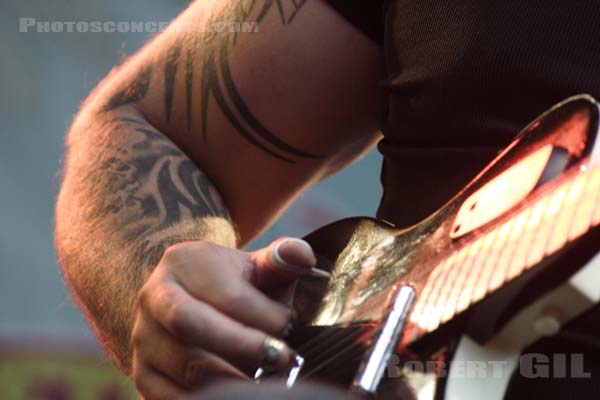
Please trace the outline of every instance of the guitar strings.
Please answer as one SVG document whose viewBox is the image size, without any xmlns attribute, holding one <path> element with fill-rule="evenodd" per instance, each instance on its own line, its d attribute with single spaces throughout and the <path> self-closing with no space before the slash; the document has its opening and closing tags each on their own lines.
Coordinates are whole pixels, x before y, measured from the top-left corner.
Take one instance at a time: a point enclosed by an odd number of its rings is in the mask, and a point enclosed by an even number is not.
<svg viewBox="0 0 600 400">
<path fill-rule="evenodd" d="M 365 348 L 358 343 L 354 342 L 345 349 L 344 352 L 340 352 L 326 359 L 305 373 L 302 374 L 302 379 L 308 379 L 316 374 L 320 371 L 325 367 L 333 362 L 337 359 L 350 355 L 351 359 L 357 359 L 363 355 Z M 356 351 L 356 355 L 352 356 L 352 352 Z"/>
<path fill-rule="evenodd" d="M 362 333 L 361 326 L 351 326 L 346 328 L 342 327 L 332 327 L 330 331 L 323 332 L 320 338 L 319 343 L 313 346 L 308 342 L 300 347 L 298 351 L 302 351 L 302 348 L 310 347 L 306 353 L 304 354 L 308 354 L 308 351 L 312 352 L 316 352 L 327 351 L 331 346 L 335 346 L 335 344 L 340 342 L 340 340 L 343 341 L 346 337 L 354 335 L 359 335 Z M 323 340 L 327 335 L 329 341 Z"/>
<path fill-rule="evenodd" d="M 332 341 L 336 338 L 342 339 L 346 333 L 344 330 L 345 328 L 338 327 L 334 326 L 328 326 L 324 327 L 325 330 L 314 336 L 298 348 L 298 352 L 305 351 L 302 349 L 306 349 L 306 351 L 312 351 L 313 348 L 319 349 L 319 346 L 327 344 L 324 340 L 329 337 Z M 313 344 L 318 343 L 315 345 Z"/>
<path fill-rule="evenodd" d="M 343 329 L 343 334 L 341 339 L 333 341 L 330 336 L 329 341 L 323 341 L 324 346 L 325 344 L 326 349 L 319 351 L 317 355 L 310 359 L 314 362 L 317 362 L 324 358 L 327 359 L 333 353 L 337 354 L 339 349 L 340 352 L 346 349 L 348 345 L 351 345 L 356 342 L 355 338 L 356 339 L 366 332 L 365 330 L 359 327 L 354 329 L 349 328 Z M 348 329 L 351 329 L 350 332 L 347 332 Z"/>
</svg>

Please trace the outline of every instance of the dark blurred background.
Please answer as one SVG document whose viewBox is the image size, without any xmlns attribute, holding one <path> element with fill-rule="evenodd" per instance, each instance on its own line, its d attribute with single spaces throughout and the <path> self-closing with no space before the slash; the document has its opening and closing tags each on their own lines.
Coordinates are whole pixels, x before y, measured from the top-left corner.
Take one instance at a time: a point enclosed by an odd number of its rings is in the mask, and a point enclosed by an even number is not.
<svg viewBox="0 0 600 400">
<path fill-rule="evenodd" d="M 135 398 L 134 393 L 128 381 L 112 368 L 65 289 L 56 260 L 52 236 L 53 208 L 59 185 L 64 135 L 81 102 L 111 68 L 133 53 L 151 37 L 152 33 L 43 33 L 30 28 L 28 32 L 20 32 L 21 18 L 34 18 L 38 21 L 169 21 L 190 3 L 182 0 L 107 1 L 78 0 L 30 1 L 0 0 L 0 44 L 0 119 L 2 126 L 0 137 L 0 240 L 0 399 L 42 399 L 46 400 L 91 399 L 113 400 Z M 281 235 L 303 235 L 328 222 L 351 215 L 373 215 L 381 193 L 379 183 L 380 156 L 372 151 L 363 161 L 309 191 L 263 236 L 249 247 L 256 248 Z"/>
</svg>

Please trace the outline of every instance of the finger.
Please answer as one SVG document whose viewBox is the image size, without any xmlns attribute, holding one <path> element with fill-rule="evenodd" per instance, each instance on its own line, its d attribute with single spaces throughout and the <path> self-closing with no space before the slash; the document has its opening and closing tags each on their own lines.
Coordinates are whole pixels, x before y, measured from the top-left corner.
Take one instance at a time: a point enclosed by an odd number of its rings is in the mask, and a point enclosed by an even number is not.
<svg viewBox="0 0 600 400">
<path fill-rule="evenodd" d="M 261 289 L 290 283 L 303 276 L 310 276 L 322 278 L 329 278 L 329 273 L 316 268 L 317 262 L 315 255 L 311 247 L 306 241 L 296 238 L 283 238 L 274 242 L 266 248 L 251 253 L 251 257 L 257 265 L 253 276 L 255 285 Z"/>
<path fill-rule="evenodd" d="M 249 277 L 255 268 L 255 264 L 246 252 L 199 242 L 171 250 L 165 258 L 169 263 L 171 267 L 161 275 L 159 281 L 173 280 L 195 298 L 205 302 L 243 324 L 259 329 L 272 335 L 278 335 L 286 329 L 292 314 L 290 309 L 280 303 L 273 301 L 249 282 Z M 161 285 L 150 285 L 152 292 L 161 291 Z M 165 295 L 165 301 L 169 301 L 169 289 L 158 296 Z M 157 293 L 147 293 L 149 297 L 155 297 Z"/>
<path fill-rule="evenodd" d="M 228 363 L 212 354 L 197 348 L 183 345 L 179 342 L 163 328 L 149 319 L 144 319 L 135 326 L 132 336 L 132 340 L 136 350 L 136 356 L 144 363 L 170 378 L 182 388 L 189 389 L 197 388 L 215 379 L 227 377 L 241 379 L 248 379 L 243 373 Z"/>
<path fill-rule="evenodd" d="M 202 270 L 203 275 L 202 279 L 198 278 L 186 279 L 176 271 L 175 276 L 176 282 L 184 288 L 193 297 L 204 302 L 242 324 L 255 328 L 273 335 L 280 335 L 286 328 L 292 316 L 291 310 L 282 304 L 272 300 L 250 283 L 224 268 L 221 273 L 214 273 L 211 269 L 219 269 L 218 265 L 212 264 L 207 266 Z"/>
<path fill-rule="evenodd" d="M 162 289 L 162 295 L 148 297 L 149 303 L 146 307 L 154 319 L 170 333 L 188 345 L 205 349 L 210 349 L 212 353 L 230 362 L 237 367 L 245 370 L 253 368 L 260 364 L 263 360 L 265 349 L 265 339 L 269 336 L 262 332 L 245 325 L 218 311 L 209 305 L 192 297 L 181 288 L 173 284 Z M 272 356 L 267 367 L 276 369 L 289 364 L 292 358 L 292 352 L 285 344 L 276 355 L 276 360 Z"/>
</svg>

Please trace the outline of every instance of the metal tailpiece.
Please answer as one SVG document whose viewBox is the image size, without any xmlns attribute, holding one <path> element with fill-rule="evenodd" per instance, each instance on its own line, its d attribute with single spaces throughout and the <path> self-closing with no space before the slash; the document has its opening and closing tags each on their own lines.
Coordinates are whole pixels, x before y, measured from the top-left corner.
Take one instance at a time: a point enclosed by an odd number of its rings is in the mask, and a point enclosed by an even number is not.
<svg viewBox="0 0 600 400">
<path fill-rule="evenodd" d="M 389 312 L 382 326 L 374 336 L 369 350 L 355 377 L 350 390 L 368 396 L 373 396 L 376 392 L 387 366 L 388 361 L 396 348 L 404 330 L 410 309 L 416 298 L 416 290 L 410 285 L 406 284 L 402 284 L 397 291 Z"/>
</svg>

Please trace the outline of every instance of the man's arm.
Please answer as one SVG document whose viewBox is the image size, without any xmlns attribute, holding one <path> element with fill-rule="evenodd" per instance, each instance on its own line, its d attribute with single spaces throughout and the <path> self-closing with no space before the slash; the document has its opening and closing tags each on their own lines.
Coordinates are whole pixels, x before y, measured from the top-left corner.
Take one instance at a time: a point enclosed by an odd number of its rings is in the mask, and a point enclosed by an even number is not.
<svg viewBox="0 0 600 400">
<path fill-rule="evenodd" d="M 144 281 L 170 245 L 191 240 L 203 239 L 225 246 L 233 247 L 237 244 L 234 228 L 219 194 L 210 181 L 174 143 L 149 124 L 134 110 L 125 108 L 108 114 L 80 115 L 72 128 L 68 143 L 69 151 L 64 179 L 56 210 L 56 243 L 63 271 L 79 305 L 103 342 L 113 361 L 124 371 L 129 371 L 131 352 L 129 344 L 136 294 Z"/>
<path fill-rule="evenodd" d="M 150 317 L 143 310 L 143 304 L 158 304 L 153 292 L 165 293 L 162 278 L 175 269 L 173 260 L 181 261 L 181 254 L 193 253 L 196 264 L 208 251 L 198 254 L 181 246 L 162 257 L 176 243 L 202 240 L 228 247 L 244 244 L 261 231 L 306 187 L 354 160 L 374 143 L 381 113 L 381 97 L 376 85 L 381 69 L 378 48 L 321 1 L 208 1 L 196 2 L 172 25 L 182 29 L 161 35 L 103 82 L 84 106 L 69 133 L 66 169 L 56 214 L 56 243 L 65 275 L 87 317 L 113 357 L 126 372 L 131 370 L 132 351 L 129 341 L 136 312 L 136 297 L 144 283 L 153 282 L 155 291 L 142 290 L 142 310 L 136 326 L 148 326 Z M 272 310 L 262 318 L 273 320 L 249 319 L 224 306 L 223 301 L 197 289 L 207 282 L 184 286 L 199 276 L 212 277 L 208 265 L 202 271 L 178 280 L 176 293 L 203 301 L 213 309 L 258 330 L 247 334 L 278 331 L 286 314 L 252 292 L 246 306 Z M 257 21 L 258 33 L 217 32 L 216 24 Z M 241 253 L 227 253 L 226 257 L 247 257 Z M 211 343 L 216 353 L 222 357 L 218 343 Z M 211 255 L 224 251 L 209 246 Z M 209 28 L 204 32 L 200 29 L 189 31 L 191 26 Z M 165 322 L 171 338 L 177 336 Z M 259 257 L 248 256 L 257 266 Z M 239 283 L 240 294 L 248 288 Z M 201 347 L 197 340 L 188 346 Z"/>
</svg>

